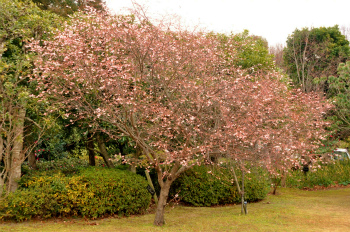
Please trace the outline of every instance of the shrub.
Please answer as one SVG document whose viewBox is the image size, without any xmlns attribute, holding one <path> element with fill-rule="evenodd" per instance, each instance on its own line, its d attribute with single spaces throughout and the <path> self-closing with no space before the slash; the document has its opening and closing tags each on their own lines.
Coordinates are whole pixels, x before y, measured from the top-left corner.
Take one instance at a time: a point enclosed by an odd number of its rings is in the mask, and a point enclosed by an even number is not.
<svg viewBox="0 0 350 232">
<path fill-rule="evenodd" d="M 43 159 L 36 162 L 36 164 L 38 168 L 38 170 L 34 170 L 29 167 L 27 163 L 22 164 L 22 172 L 25 176 L 26 174 L 33 175 L 38 175 L 38 172 L 53 173 L 61 172 L 66 175 L 70 175 L 75 174 L 79 172 L 79 169 L 89 167 L 89 164 L 87 160 L 76 158 L 61 158 L 63 159 L 58 159 L 49 161 L 43 160 Z"/>
<path fill-rule="evenodd" d="M 142 177 L 127 171 L 122 171 L 115 169 L 111 169 L 95 168 L 91 167 L 83 170 L 77 175 L 69 177 L 59 173 L 49 176 L 45 175 L 29 177 L 26 182 L 22 183 L 21 188 L 4 199 L 0 207 L 1 219 L 13 219 L 19 221 L 26 220 L 35 217 L 47 218 L 61 215 L 66 216 L 79 215 L 94 218 L 107 214 L 129 215 L 143 213 L 148 207 L 150 203 L 151 197 L 147 190 L 147 181 Z"/>
<path fill-rule="evenodd" d="M 301 170 L 297 170 L 292 172 L 287 176 L 286 180 L 286 184 L 288 187 L 307 188 L 313 188 L 316 186 L 322 186 L 327 187 L 334 184 L 338 183 L 339 184 L 346 185 L 350 184 L 350 161 L 345 161 L 339 162 L 339 161 L 332 164 L 325 165 L 320 168 L 316 169 L 312 169 L 305 175 Z"/>
<path fill-rule="evenodd" d="M 123 171 L 112 169 L 113 174 L 112 176 L 109 169 L 101 169 L 97 173 L 93 167 L 84 171 L 81 175 L 87 184 L 87 188 L 95 194 L 88 202 L 88 205 L 83 205 L 82 210 L 81 208 L 82 215 L 86 215 L 94 217 L 104 214 L 106 212 L 114 214 L 129 215 L 142 213 L 149 207 L 151 196 L 147 190 L 147 181 L 142 177 L 128 171 Z"/>
<path fill-rule="evenodd" d="M 210 206 L 214 205 L 238 203 L 242 200 L 237 190 L 235 183 L 232 183 L 233 175 L 228 170 L 223 168 L 218 171 L 206 166 L 196 166 L 183 174 L 174 184 L 172 195 L 177 192 L 183 202 L 196 206 Z M 250 202 L 257 201 L 265 198 L 270 189 L 270 184 L 267 173 L 261 169 L 253 169 L 252 172 L 245 175 L 245 199 Z M 209 174 L 210 171 L 215 174 Z M 240 181 L 240 176 L 238 176 L 238 177 Z"/>
</svg>

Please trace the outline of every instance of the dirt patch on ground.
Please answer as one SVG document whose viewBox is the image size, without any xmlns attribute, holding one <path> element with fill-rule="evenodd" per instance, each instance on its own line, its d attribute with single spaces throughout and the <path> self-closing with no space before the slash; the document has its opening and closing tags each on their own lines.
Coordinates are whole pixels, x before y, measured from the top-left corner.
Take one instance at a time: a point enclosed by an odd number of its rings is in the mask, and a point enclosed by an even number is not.
<svg viewBox="0 0 350 232">
<path fill-rule="evenodd" d="M 314 186 L 313 188 L 309 188 L 305 187 L 301 190 L 311 191 L 328 190 L 334 190 L 339 189 L 350 188 L 350 185 L 334 184 L 335 185 L 326 186 L 328 187 L 322 186 Z"/>
</svg>

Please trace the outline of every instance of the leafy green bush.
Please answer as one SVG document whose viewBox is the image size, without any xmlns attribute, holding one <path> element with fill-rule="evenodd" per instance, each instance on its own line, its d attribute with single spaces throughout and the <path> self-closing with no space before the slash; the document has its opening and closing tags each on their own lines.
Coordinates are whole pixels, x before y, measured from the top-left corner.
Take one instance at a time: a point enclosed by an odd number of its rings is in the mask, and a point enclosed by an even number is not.
<svg viewBox="0 0 350 232">
<path fill-rule="evenodd" d="M 72 157 L 70 158 L 64 158 L 47 161 L 48 160 L 40 159 L 40 160 L 36 162 L 37 170 L 34 170 L 30 167 L 29 166 L 27 162 L 24 162 L 22 166 L 22 171 L 23 175 L 38 175 L 39 172 L 45 172 L 46 174 L 50 173 L 54 173 L 61 172 L 66 175 L 73 175 L 79 172 L 80 169 L 90 167 L 88 160 L 83 158 Z M 99 167 L 104 167 L 106 166 L 104 161 L 101 157 L 97 157 L 96 160 L 96 166 Z M 116 168 L 122 170 L 127 170 L 128 166 L 126 165 L 116 165 Z"/>
<path fill-rule="evenodd" d="M 96 172 L 92 167 L 82 173 L 82 175 L 87 183 L 87 188 L 94 193 L 93 198 L 88 201 L 90 205 L 83 205 L 82 212 L 83 215 L 89 215 L 93 217 L 104 214 L 105 212 L 122 214 L 123 215 L 127 215 L 143 213 L 148 207 L 150 203 L 151 196 L 147 190 L 147 181 L 142 177 L 128 171 L 123 171 L 112 169 L 114 173 L 110 173 L 109 169 L 99 169 L 102 171 Z M 102 206 L 106 210 L 101 210 Z"/>
<path fill-rule="evenodd" d="M 288 187 L 307 188 L 313 188 L 316 186 L 322 186 L 327 187 L 334 184 L 338 183 L 339 184 L 346 185 L 350 184 L 350 161 L 338 161 L 333 164 L 329 164 L 315 170 L 311 169 L 306 175 L 300 170 L 294 171 L 287 176 L 286 180 L 286 184 Z"/>
<path fill-rule="evenodd" d="M 148 207 L 150 203 L 151 197 L 147 190 L 147 181 L 142 177 L 127 171 L 122 171 L 115 169 L 91 168 L 83 169 L 78 175 L 67 177 L 60 173 L 54 174 L 50 176 L 45 175 L 33 176 L 27 179 L 15 193 L 11 193 L 0 205 L 0 218 L 5 219 L 13 219 L 19 221 L 26 220 L 35 217 L 47 218 L 61 215 L 66 216 L 79 215 L 94 218 L 107 214 L 130 215 L 143 213 Z"/>
<path fill-rule="evenodd" d="M 85 168 L 90 166 L 87 160 L 76 158 L 61 158 L 63 159 L 50 160 L 52 161 L 40 160 L 36 162 L 36 163 L 38 170 L 34 170 L 30 168 L 26 162 L 22 165 L 22 172 L 25 176 L 26 174 L 33 175 L 38 175 L 38 172 L 53 173 L 61 172 L 66 175 L 70 175 L 78 173 L 81 168 Z"/>
<path fill-rule="evenodd" d="M 234 182 L 232 184 L 233 176 L 227 169 L 221 167 L 219 171 L 206 166 L 196 166 L 183 174 L 174 184 L 172 194 L 178 193 L 183 202 L 196 206 L 209 206 L 222 204 L 239 203 L 241 199 Z M 245 199 L 250 202 L 260 200 L 265 198 L 270 189 L 270 184 L 267 173 L 261 169 L 252 169 L 251 172 L 245 175 Z M 239 180 L 242 177 L 238 176 Z"/>
</svg>

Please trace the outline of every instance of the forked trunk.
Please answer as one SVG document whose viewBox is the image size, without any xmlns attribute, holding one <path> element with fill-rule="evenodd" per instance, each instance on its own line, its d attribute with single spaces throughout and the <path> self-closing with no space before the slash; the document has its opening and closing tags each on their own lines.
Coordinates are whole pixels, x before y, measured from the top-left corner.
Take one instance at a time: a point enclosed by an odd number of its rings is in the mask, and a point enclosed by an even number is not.
<svg viewBox="0 0 350 232">
<path fill-rule="evenodd" d="M 96 136 L 100 153 L 104 160 L 107 166 L 107 167 L 111 168 L 115 167 L 114 166 L 111 160 L 110 159 L 110 158 L 106 149 L 105 143 L 100 135 L 97 132 L 97 136 Z"/>
<path fill-rule="evenodd" d="M 154 225 L 159 226 L 161 226 L 165 224 L 164 216 L 164 212 L 167 201 L 168 196 L 171 183 L 168 179 L 161 188 L 160 195 L 158 201 L 155 218 L 154 223 Z"/>
</svg>

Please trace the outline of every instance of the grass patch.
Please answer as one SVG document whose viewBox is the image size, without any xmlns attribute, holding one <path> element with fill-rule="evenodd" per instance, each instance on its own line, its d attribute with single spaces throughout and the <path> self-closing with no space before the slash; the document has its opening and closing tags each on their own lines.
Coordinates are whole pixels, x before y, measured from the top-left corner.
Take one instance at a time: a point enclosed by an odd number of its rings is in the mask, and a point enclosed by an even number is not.
<svg viewBox="0 0 350 232">
<path fill-rule="evenodd" d="M 60 219 L 45 221 L 35 221 L 20 223 L 2 223 L 0 226 L 0 231 L 109 231 L 143 231 L 147 232 L 152 231 L 350 231 L 350 219 L 349 215 L 350 203 L 350 188 L 333 189 L 320 191 L 306 191 L 295 189 L 285 189 L 283 188 L 278 190 L 278 195 L 274 196 L 270 195 L 264 200 L 257 203 L 248 204 L 248 215 L 240 215 L 240 206 L 236 205 L 220 207 L 203 207 L 199 208 L 178 206 L 174 208 L 167 208 L 165 217 L 167 225 L 160 227 L 155 227 L 152 223 L 154 218 L 153 214 L 138 216 L 134 216 L 127 218 L 108 218 L 97 220 L 71 219 Z"/>
</svg>

